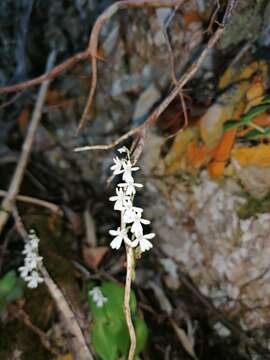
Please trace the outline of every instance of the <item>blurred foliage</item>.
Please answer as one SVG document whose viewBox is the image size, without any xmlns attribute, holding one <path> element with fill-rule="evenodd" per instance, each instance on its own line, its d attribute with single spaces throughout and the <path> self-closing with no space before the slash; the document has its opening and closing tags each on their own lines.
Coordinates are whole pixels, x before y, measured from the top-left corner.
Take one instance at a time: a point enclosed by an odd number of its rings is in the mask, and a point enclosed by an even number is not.
<svg viewBox="0 0 270 360">
<path fill-rule="evenodd" d="M 4 310 L 7 304 L 22 297 L 23 293 L 23 283 L 21 279 L 19 278 L 14 270 L 7 272 L 1 279 L 0 277 L 0 313 Z"/>
</svg>

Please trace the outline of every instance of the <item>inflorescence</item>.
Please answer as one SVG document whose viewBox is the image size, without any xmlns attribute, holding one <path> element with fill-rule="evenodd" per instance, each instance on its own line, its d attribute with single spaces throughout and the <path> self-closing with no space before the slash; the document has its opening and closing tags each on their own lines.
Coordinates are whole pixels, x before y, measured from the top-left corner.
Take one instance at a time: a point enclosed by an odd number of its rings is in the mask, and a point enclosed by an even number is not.
<svg viewBox="0 0 270 360">
<path fill-rule="evenodd" d="M 95 287 L 90 291 L 89 292 L 89 296 L 90 294 L 97 307 L 102 308 L 105 303 L 107 303 L 108 299 L 104 296 L 100 288 L 101 287 Z"/>
<path fill-rule="evenodd" d="M 42 261 L 42 257 L 38 256 L 38 247 L 39 239 L 36 234 L 34 230 L 31 230 L 29 236 L 29 240 L 25 243 L 24 250 L 21 252 L 25 255 L 24 264 L 23 266 L 19 267 L 20 276 L 24 279 L 27 284 L 28 288 L 37 288 L 38 284 L 43 282 L 43 278 L 40 275 L 38 268 Z"/>
<path fill-rule="evenodd" d="M 149 225 L 150 221 L 142 218 L 143 209 L 138 207 L 133 206 L 133 203 L 137 188 L 142 188 L 143 184 L 135 183 L 132 172 L 139 170 L 139 167 L 134 167 L 131 162 L 129 150 L 125 147 L 118 149 L 117 151 L 125 157 L 121 158 L 117 157 L 113 159 L 114 165 L 109 168 L 113 171 L 113 175 L 122 175 L 122 182 L 118 183 L 116 189 L 116 195 L 109 198 L 109 200 L 115 202 L 114 209 L 121 212 L 121 226 L 116 229 L 118 230 L 110 230 L 109 232 L 114 238 L 109 245 L 114 249 L 119 249 L 124 241 L 124 243 L 134 248 L 139 247 L 141 253 L 154 247 L 150 241 L 155 235 L 154 233 L 144 234 L 142 225 Z"/>
</svg>

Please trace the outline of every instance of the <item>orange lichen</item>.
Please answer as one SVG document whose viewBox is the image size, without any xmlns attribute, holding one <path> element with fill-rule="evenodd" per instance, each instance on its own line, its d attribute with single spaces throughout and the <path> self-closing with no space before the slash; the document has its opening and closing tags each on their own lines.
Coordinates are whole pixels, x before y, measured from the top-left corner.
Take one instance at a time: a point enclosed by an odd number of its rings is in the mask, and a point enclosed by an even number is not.
<svg viewBox="0 0 270 360">
<path fill-rule="evenodd" d="M 232 150 L 232 158 L 238 161 L 241 166 L 255 165 L 258 166 L 262 167 L 266 167 L 270 166 L 270 145 L 262 144 L 257 145 L 259 146 L 253 147 L 245 147 L 237 148 Z"/>
</svg>

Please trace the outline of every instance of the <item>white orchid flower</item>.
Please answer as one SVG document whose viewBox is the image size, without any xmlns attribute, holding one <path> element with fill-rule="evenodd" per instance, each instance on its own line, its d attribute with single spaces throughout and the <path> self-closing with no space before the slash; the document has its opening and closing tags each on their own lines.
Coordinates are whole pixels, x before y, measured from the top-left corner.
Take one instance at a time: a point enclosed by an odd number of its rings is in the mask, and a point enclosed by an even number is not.
<svg viewBox="0 0 270 360">
<path fill-rule="evenodd" d="M 112 160 L 114 161 L 114 165 L 113 165 L 109 168 L 113 171 L 113 175 L 118 175 L 122 173 L 123 171 L 122 166 L 123 168 L 123 160 L 122 160 L 117 157 L 116 157 Z"/>
<path fill-rule="evenodd" d="M 116 191 L 116 196 L 113 196 L 108 199 L 111 201 L 115 201 L 114 208 L 114 210 L 123 211 L 127 206 L 131 205 L 131 201 L 129 196 L 121 189 L 117 188 Z"/>
<path fill-rule="evenodd" d="M 141 252 L 144 252 L 151 249 L 153 246 L 149 239 L 151 239 L 155 237 L 155 235 L 154 233 L 150 233 L 145 235 L 142 234 L 136 238 L 140 247 Z"/>
</svg>

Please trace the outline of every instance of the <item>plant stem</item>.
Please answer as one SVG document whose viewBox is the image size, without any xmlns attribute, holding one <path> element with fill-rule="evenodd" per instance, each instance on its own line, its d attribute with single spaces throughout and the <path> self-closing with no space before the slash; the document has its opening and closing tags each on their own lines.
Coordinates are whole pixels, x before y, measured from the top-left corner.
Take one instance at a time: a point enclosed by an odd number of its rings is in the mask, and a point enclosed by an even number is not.
<svg viewBox="0 0 270 360">
<path fill-rule="evenodd" d="M 130 307 L 130 297 L 131 289 L 132 275 L 134 264 L 134 258 L 133 249 L 130 245 L 126 245 L 126 256 L 127 262 L 126 281 L 125 286 L 124 307 L 124 311 L 127 325 L 130 337 L 130 347 L 128 356 L 128 360 L 133 360 L 135 355 L 136 345 L 136 335 L 134 327 L 132 321 Z"/>
<path fill-rule="evenodd" d="M 126 269 L 127 267 L 126 274 L 125 290 L 124 297 L 124 311 L 126 322 L 128 328 L 130 339 L 130 347 L 128 356 L 128 360 L 133 360 L 135 355 L 136 345 L 136 335 L 134 327 L 131 316 L 130 303 L 131 286 L 132 280 L 132 275 L 134 267 L 134 258 L 133 249 L 130 245 L 126 244 L 126 264 L 127 262 Z M 121 212 L 121 229 L 123 229 L 125 225 L 124 226 L 123 216 L 123 212 Z"/>
</svg>

